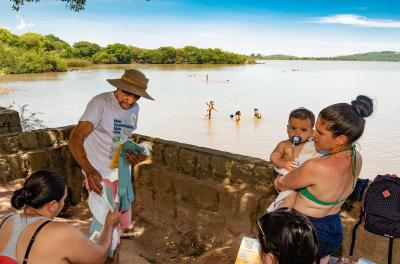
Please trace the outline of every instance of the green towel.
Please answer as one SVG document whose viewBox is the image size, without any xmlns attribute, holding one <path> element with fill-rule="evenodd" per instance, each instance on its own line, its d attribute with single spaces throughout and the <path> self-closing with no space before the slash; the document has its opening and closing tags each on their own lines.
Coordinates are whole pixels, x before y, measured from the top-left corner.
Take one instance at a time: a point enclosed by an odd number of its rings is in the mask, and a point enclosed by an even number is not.
<svg viewBox="0 0 400 264">
<path fill-rule="evenodd" d="M 130 164 L 125 157 L 126 151 L 130 151 L 135 154 L 143 154 L 145 148 L 135 143 L 131 140 L 127 140 L 122 146 L 119 157 L 118 161 L 119 165 L 118 170 L 119 186 L 118 190 L 119 204 L 119 208 L 122 213 L 127 210 L 131 207 L 131 203 L 134 201 L 133 182 L 131 178 L 130 168 Z"/>
</svg>

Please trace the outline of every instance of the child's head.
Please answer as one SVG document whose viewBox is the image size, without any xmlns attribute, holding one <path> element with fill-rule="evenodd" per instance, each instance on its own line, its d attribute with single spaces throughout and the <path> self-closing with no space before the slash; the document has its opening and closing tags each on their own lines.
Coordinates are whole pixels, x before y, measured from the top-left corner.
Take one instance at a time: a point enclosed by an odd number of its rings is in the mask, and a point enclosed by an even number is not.
<svg viewBox="0 0 400 264">
<path fill-rule="evenodd" d="M 254 108 L 254 112 L 258 112 L 258 108 Z"/>
<path fill-rule="evenodd" d="M 303 107 L 294 110 L 290 112 L 289 117 L 287 128 L 287 131 L 289 139 L 294 136 L 300 136 L 303 142 L 312 136 L 313 128 L 315 120 L 315 117 L 313 113 L 309 110 Z"/>
<path fill-rule="evenodd" d="M 261 247 L 261 256 L 263 260 L 263 263 L 277 263 L 282 264 L 297 263 L 308 264 L 319 263 L 318 250 L 318 244 L 316 234 L 310 221 L 304 216 L 296 211 L 289 210 L 286 208 L 281 208 L 273 212 L 265 214 L 257 221 L 257 225 L 259 234 L 259 239 Z"/>
<path fill-rule="evenodd" d="M 235 114 L 236 115 L 241 115 L 241 112 L 240 111 L 236 111 Z"/>
</svg>

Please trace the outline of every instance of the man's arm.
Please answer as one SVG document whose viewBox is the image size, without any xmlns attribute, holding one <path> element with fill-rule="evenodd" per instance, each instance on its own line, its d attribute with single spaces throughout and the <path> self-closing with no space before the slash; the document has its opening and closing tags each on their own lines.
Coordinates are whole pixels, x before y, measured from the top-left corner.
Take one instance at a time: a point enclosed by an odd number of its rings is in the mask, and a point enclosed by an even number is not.
<svg viewBox="0 0 400 264">
<path fill-rule="evenodd" d="M 102 185 L 100 184 L 102 179 L 101 175 L 99 173 L 92 165 L 89 161 L 83 144 L 86 137 L 90 135 L 93 130 L 93 124 L 87 121 L 80 121 L 76 127 L 72 131 L 69 140 L 68 145 L 69 149 L 73 156 L 75 160 L 81 167 L 85 173 L 88 179 L 88 184 L 96 193 L 101 194 L 102 190 Z"/>
</svg>

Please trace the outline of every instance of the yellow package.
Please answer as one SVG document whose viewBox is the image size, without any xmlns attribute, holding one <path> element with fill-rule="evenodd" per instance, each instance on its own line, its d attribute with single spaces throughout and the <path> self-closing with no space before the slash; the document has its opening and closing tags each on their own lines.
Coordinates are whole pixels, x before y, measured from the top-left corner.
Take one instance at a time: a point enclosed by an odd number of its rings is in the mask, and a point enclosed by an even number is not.
<svg viewBox="0 0 400 264">
<path fill-rule="evenodd" d="M 238 254 L 236 259 L 235 264 L 262 264 L 261 259 L 259 253 L 260 244 L 258 240 L 256 239 L 244 236 L 242 239 Z"/>
</svg>

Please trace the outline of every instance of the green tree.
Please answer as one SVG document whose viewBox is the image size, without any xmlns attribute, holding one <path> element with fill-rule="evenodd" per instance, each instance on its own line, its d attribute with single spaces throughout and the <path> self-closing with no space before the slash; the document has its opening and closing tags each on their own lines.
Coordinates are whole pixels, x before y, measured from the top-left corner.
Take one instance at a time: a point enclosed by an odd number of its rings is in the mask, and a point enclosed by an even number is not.
<svg viewBox="0 0 400 264">
<path fill-rule="evenodd" d="M 159 48 L 160 63 L 167 64 L 175 64 L 176 62 L 176 49 L 173 47 L 163 47 Z"/>
<path fill-rule="evenodd" d="M 104 50 L 97 52 L 93 57 L 93 62 L 97 64 L 113 64 L 117 63 L 118 60 L 117 59 L 114 55 L 110 54 L 109 54 L 105 51 Z"/>
<path fill-rule="evenodd" d="M 52 34 L 48 34 L 50 35 L 45 35 L 43 38 L 43 46 L 44 50 L 49 51 L 62 51 L 66 49 L 70 48 L 70 45 L 66 42 L 60 39 Z"/>
<path fill-rule="evenodd" d="M 133 56 L 133 54 L 130 48 L 131 47 L 129 47 L 123 44 L 118 43 L 114 44 L 110 44 L 103 50 L 107 53 L 114 56 L 117 59 L 117 63 L 123 64 L 127 64 L 131 63 Z"/>
<path fill-rule="evenodd" d="M 35 33 L 28 32 L 20 36 L 20 40 L 21 46 L 27 49 L 33 49 L 38 51 L 44 47 L 44 39 L 42 35 Z"/>
<path fill-rule="evenodd" d="M 80 41 L 75 43 L 74 42 L 72 52 L 74 56 L 74 57 L 83 58 L 87 58 L 91 57 L 101 49 L 101 47 L 97 44 L 86 41 Z"/>
<path fill-rule="evenodd" d="M 2 28 L 0 28 L 0 43 L 8 44 L 9 45 L 14 46 L 18 46 L 20 43 L 19 37 L 16 35 L 12 34 L 9 30 Z"/>
</svg>

